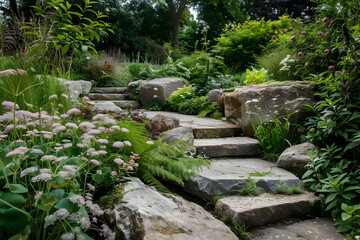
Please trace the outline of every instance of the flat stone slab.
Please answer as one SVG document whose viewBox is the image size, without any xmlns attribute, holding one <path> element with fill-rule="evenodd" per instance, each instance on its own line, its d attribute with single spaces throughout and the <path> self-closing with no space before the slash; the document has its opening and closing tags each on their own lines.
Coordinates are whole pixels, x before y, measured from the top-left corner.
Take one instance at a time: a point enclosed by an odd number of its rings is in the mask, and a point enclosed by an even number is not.
<svg viewBox="0 0 360 240">
<path fill-rule="evenodd" d="M 251 240 L 278 240 L 282 239 L 305 240 L 346 240 L 347 238 L 343 235 L 337 232 L 336 228 L 331 220 L 327 218 L 316 218 L 302 221 L 292 224 L 261 229 L 251 232 L 252 236 Z"/>
<path fill-rule="evenodd" d="M 229 123 L 225 121 L 204 117 L 205 118 L 199 118 L 195 116 L 191 115 L 186 115 L 172 112 L 156 111 L 148 111 L 144 110 L 145 114 L 150 118 L 151 118 L 158 114 L 168 115 L 179 119 L 181 127 L 189 127 L 193 129 L 194 137 L 198 139 L 202 138 L 223 137 L 229 137 L 238 136 L 241 132 L 241 128 L 237 125 Z"/>
<path fill-rule="evenodd" d="M 141 104 L 136 101 L 132 100 L 121 100 L 117 101 L 112 101 L 113 103 L 123 109 L 126 109 L 129 104 L 131 104 L 133 107 L 133 109 L 137 109 L 141 107 Z"/>
<path fill-rule="evenodd" d="M 286 170 L 278 167 L 273 163 L 257 158 L 233 158 L 229 159 L 218 159 L 212 162 L 211 166 L 209 168 L 203 167 L 201 172 L 199 172 L 193 181 L 189 181 L 185 183 L 185 190 L 192 194 L 208 200 L 217 195 L 218 190 L 222 193 L 222 196 L 234 195 L 245 186 L 249 176 L 253 179 L 258 181 L 257 185 L 262 188 L 267 192 L 276 192 L 278 183 L 282 181 L 289 186 L 293 186 L 298 185 L 300 180 L 294 175 Z"/>
<path fill-rule="evenodd" d="M 127 88 L 128 87 L 95 87 L 94 89 L 96 93 L 125 93 L 125 92 Z"/>
<path fill-rule="evenodd" d="M 91 93 L 88 95 L 91 100 L 123 100 L 125 99 L 125 95 L 124 94 L 110 93 Z"/>
<path fill-rule="evenodd" d="M 306 192 L 305 191 L 301 194 L 291 195 L 284 195 L 268 193 L 263 193 L 258 196 L 232 196 L 219 199 L 215 208 L 215 212 L 220 215 L 229 216 L 233 222 L 253 227 L 260 226 L 289 218 L 295 218 L 312 216 L 318 208 L 317 203 L 320 203 L 320 199 L 312 193 Z"/>
<path fill-rule="evenodd" d="M 203 154 L 209 158 L 228 157 L 252 156 L 257 156 L 259 147 L 259 140 L 247 137 L 234 137 L 232 138 L 223 138 L 201 139 L 194 139 L 194 145 L 196 149 L 196 154 Z"/>
</svg>

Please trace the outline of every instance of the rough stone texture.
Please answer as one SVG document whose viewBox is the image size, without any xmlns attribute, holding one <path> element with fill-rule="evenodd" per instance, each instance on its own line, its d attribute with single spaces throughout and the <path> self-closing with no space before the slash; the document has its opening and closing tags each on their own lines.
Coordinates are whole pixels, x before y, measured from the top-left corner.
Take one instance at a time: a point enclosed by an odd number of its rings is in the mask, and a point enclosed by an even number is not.
<svg viewBox="0 0 360 240">
<path fill-rule="evenodd" d="M 194 144 L 197 154 L 203 154 L 209 158 L 224 157 L 248 156 L 257 156 L 259 147 L 259 140 L 247 137 L 234 137 L 232 138 L 224 138 L 202 139 L 195 139 Z"/>
<path fill-rule="evenodd" d="M 311 160 L 309 156 L 307 155 L 309 151 L 317 150 L 316 146 L 310 143 L 303 143 L 301 144 L 295 145 L 288 148 L 281 154 L 277 162 L 277 166 L 295 171 L 297 174 L 302 176 L 306 171 L 307 170 L 303 167 Z"/>
<path fill-rule="evenodd" d="M 140 86 L 147 82 L 144 80 L 138 80 L 129 83 L 126 90 L 124 94 L 127 99 L 135 99 L 135 95 L 136 96 L 139 94 Z"/>
<path fill-rule="evenodd" d="M 253 85 L 237 88 L 234 92 L 224 94 L 225 117 L 230 118 L 241 119 L 241 127 L 246 136 L 253 136 L 254 133 L 253 128 L 250 122 L 251 121 L 256 125 L 258 125 L 258 114 L 249 114 L 259 112 L 262 122 L 266 123 L 276 118 L 276 116 L 284 116 L 289 113 L 294 113 L 290 118 L 290 122 L 293 124 L 298 124 L 311 114 L 303 108 L 303 104 L 315 105 L 312 86 L 295 82 L 288 86 L 279 86 L 284 83 L 274 82 L 276 83 L 266 83 L 258 85 Z"/>
<path fill-rule="evenodd" d="M 166 100 L 171 94 L 184 86 L 184 83 L 182 79 L 178 78 L 160 78 L 156 79 L 153 79 L 148 82 L 141 84 L 139 94 L 140 100 L 142 104 L 145 108 L 151 104 L 152 103 L 156 103 L 163 104 L 167 101 Z"/>
<path fill-rule="evenodd" d="M 92 85 L 93 84 L 89 81 L 81 80 L 69 80 L 61 78 L 57 78 L 63 85 L 69 88 L 71 98 L 76 99 L 80 97 L 80 95 L 85 95 L 89 93 L 91 89 Z"/>
<path fill-rule="evenodd" d="M 215 90 L 211 90 L 208 94 L 208 102 L 213 103 L 211 102 L 215 102 L 217 103 L 220 97 L 223 95 L 224 91 L 221 89 L 213 89 Z"/>
<path fill-rule="evenodd" d="M 140 103 L 136 101 L 132 100 L 123 100 L 115 101 L 116 100 L 112 101 L 114 104 L 123 109 L 126 109 L 130 104 L 132 105 L 132 109 L 137 109 L 141 107 Z"/>
<path fill-rule="evenodd" d="M 135 188 L 137 190 L 126 193 L 121 202 L 115 205 L 115 210 L 108 210 L 108 215 L 117 235 L 117 239 L 138 240 L 216 240 L 221 239 L 234 240 L 238 239 L 225 224 L 215 218 L 208 212 L 201 207 L 182 198 L 173 195 L 160 193 L 142 183 L 138 178 L 131 178 L 132 181 L 125 183 L 124 192 Z"/>
<path fill-rule="evenodd" d="M 326 218 L 315 218 L 291 224 L 280 226 L 276 226 L 263 229 L 256 230 L 251 232 L 252 236 L 251 240 L 277 240 L 281 239 L 300 240 L 346 240 L 347 238 L 343 235 L 337 232 L 336 228 L 331 220 Z"/>
<path fill-rule="evenodd" d="M 205 118 L 199 118 L 195 116 L 191 115 L 185 115 L 177 113 L 172 112 L 152 111 L 145 111 L 145 114 L 150 118 L 160 113 L 175 117 L 179 119 L 181 127 L 189 127 L 193 129 L 194 137 L 197 139 L 201 138 L 222 137 L 229 137 L 238 136 L 241 132 L 241 128 L 237 125 L 233 124 L 220 120 L 209 118 L 203 117 Z"/>
<path fill-rule="evenodd" d="M 99 101 L 94 103 L 93 110 L 97 111 L 98 112 L 104 112 L 108 111 L 113 112 L 118 114 L 123 111 L 123 110 L 112 102 L 110 101 Z"/>
<path fill-rule="evenodd" d="M 116 93 L 120 94 L 125 93 L 125 92 L 127 89 L 127 87 L 96 87 L 94 88 L 96 93 Z"/>
<path fill-rule="evenodd" d="M 297 195 L 282 195 L 266 193 L 261 194 L 258 196 L 232 196 L 219 199 L 216 205 L 215 210 L 218 214 L 222 214 L 230 217 L 234 222 L 243 223 L 247 226 L 255 227 L 256 226 L 260 226 L 288 218 L 305 217 L 311 216 L 319 210 L 317 205 L 321 200 L 312 193 L 305 192 Z"/>
<path fill-rule="evenodd" d="M 9 77 L 11 75 L 17 75 L 17 74 L 25 76 L 27 75 L 27 72 L 21 69 L 13 70 L 15 69 L 8 69 L 6 70 L 0 71 L 0 77 Z"/>
<path fill-rule="evenodd" d="M 164 114 L 157 114 L 157 115 L 151 118 L 150 120 L 153 125 L 157 125 L 161 126 L 165 129 L 167 130 L 179 127 L 179 119 L 173 116 Z"/>
<path fill-rule="evenodd" d="M 255 158 L 234 158 L 232 159 L 220 159 L 212 162 L 211 166 L 209 168 L 205 167 L 197 174 L 193 181 L 189 181 L 185 183 L 185 190 L 190 193 L 197 196 L 208 200 L 217 195 L 218 191 L 222 192 L 222 196 L 238 194 L 238 191 L 245 186 L 249 176 L 253 179 L 258 181 L 257 185 L 262 188 L 267 192 L 275 192 L 277 189 L 277 184 L 281 181 L 285 183 L 289 186 L 294 186 L 299 184 L 299 179 L 291 173 L 281 168 L 276 167 L 274 163 Z"/>
<path fill-rule="evenodd" d="M 123 100 L 125 99 L 125 95 L 124 94 L 110 93 L 91 93 L 87 96 L 92 100 Z"/>
<path fill-rule="evenodd" d="M 194 142 L 194 135 L 192 129 L 187 127 L 177 127 L 162 133 L 160 136 L 162 141 L 168 144 L 169 144 L 178 140 L 182 140 L 191 143 L 189 144 L 193 144 Z"/>
</svg>

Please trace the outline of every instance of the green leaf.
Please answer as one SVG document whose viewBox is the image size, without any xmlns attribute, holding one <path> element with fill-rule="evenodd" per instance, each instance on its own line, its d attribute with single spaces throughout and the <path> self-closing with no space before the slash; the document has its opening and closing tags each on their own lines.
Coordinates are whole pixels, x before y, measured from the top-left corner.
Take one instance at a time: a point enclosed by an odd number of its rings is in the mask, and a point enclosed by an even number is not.
<svg viewBox="0 0 360 240">
<path fill-rule="evenodd" d="M 76 157 L 71 157 L 73 158 L 69 158 L 66 162 L 66 164 L 71 165 L 77 165 L 79 161 L 80 160 Z"/>
<path fill-rule="evenodd" d="M 0 179 L 2 179 L 8 176 L 12 175 L 12 172 L 7 168 L 0 168 Z"/>
<path fill-rule="evenodd" d="M 341 215 L 342 220 L 345 221 L 351 218 L 351 215 L 347 214 L 348 213 L 343 212 Z"/>
<path fill-rule="evenodd" d="M 112 169 L 109 167 L 105 167 L 103 168 L 102 169 L 102 173 L 105 175 L 111 175 Z"/>
<path fill-rule="evenodd" d="M 56 178 L 55 176 L 55 180 L 54 178 L 55 182 L 56 182 L 60 184 L 63 184 L 65 182 L 65 178 L 58 176 Z"/>
<path fill-rule="evenodd" d="M 20 184 L 10 184 L 6 187 L 8 187 L 12 193 L 26 193 L 28 192 L 27 188 Z"/>
<path fill-rule="evenodd" d="M 31 229 L 30 225 L 27 225 L 25 229 L 23 231 L 16 234 L 9 238 L 9 240 L 24 240 L 28 239 L 30 232 L 31 234 Z"/>
<path fill-rule="evenodd" d="M 326 204 L 330 202 L 335 199 L 335 197 L 339 194 L 335 193 L 331 193 L 333 194 L 329 194 L 326 198 L 325 204 L 326 202 Z"/>
<path fill-rule="evenodd" d="M 62 49 L 62 55 L 64 55 L 68 52 L 70 45 L 66 44 L 68 45 L 63 46 Z"/>
<path fill-rule="evenodd" d="M 21 207 L 26 201 L 26 199 L 22 196 L 21 195 L 8 192 L 0 192 L 0 199 L 16 207 Z M 0 208 L 9 208 L 11 207 L 1 201 L 0 202 Z"/>
<path fill-rule="evenodd" d="M 38 208 L 47 212 L 49 212 L 52 208 L 56 202 L 56 198 L 53 196 L 49 196 L 51 197 L 44 195 L 43 195 L 39 198 L 41 198 L 41 202 L 37 205 L 37 209 Z"/>
<path fill-rule="evenodd" d="M 54 207 L 57 209 L 65 208 L 66 209 L 70 212 L 72 211 L 73 207 L 74 204 L 68 199 L 66 198 L 64 199 L 60 199 L 62 200 L 58 201 Z"/>
<path fill-rule="evenodd" d="M 52 190 L 49 194 L 50 196 L 54 196 L 56 199 L 60 199 L 64 197 L 63 196 L 65 192 L 65 190 L 63 189 L 56 189 Z"/>
<path fill-rule="evenodd" d="M 97 184 L 98 182 L 98 184 L 102 182 L 104 177 L 103 176 L 103 175 L 96 173 L 98 174 L 93 175 L 93 179 Z"/>
<path fill-rule="evenodd" d="M 19 232 L 23 231 L 29 223 L 31 218 L 27 215 L 13 208 L 7 209 L 0 208 L 0 232 L 5 232 L 9 235 L 12 235 Z"/>
</svg>

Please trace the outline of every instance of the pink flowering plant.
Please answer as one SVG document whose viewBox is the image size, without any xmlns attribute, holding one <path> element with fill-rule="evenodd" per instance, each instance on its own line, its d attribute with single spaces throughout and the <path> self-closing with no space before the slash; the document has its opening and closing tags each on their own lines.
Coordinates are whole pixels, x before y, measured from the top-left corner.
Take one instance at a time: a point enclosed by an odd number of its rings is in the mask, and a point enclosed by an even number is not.
<svg viewBox="0 0 360 240">
<path fill-rule="evenodd" d="M 152 141 L 145 127 L 146 122 L 140 123 L 131 120 L 128 114 L 123 113 L 119 114 L 97 113 L 92 110 L 93 103 L 86 97 L 78 101 L 72 101 L 71 109 L 62 114 L 58 112 L 51 114 L 45 111 L 35 112 L 22 110 L 15 103 L 8 101 L 1 103 L 5 113 L 0 116 L 0 197 L 0 238 L 27 235 L 29 239 L 90 239 L 90 236 L 97 240 L 99 235 L 106 239 L 115 239 L 115 235 L 103 219 L 104 212 L 102 201 L 109 202 L 112 198 L 105 195 L 117 194 L 113 187 L 125 176 L 135 173 L 146 182 L 164 191 L 169 191 L 159 182 L 158 177 L 183 185 L 185 179 L 189 179 L 194 176 L 194 170 L 209 162 L 205 160 L 185 157 L 187 144 L 180 142 L 167 146 L 158 141 Z M 55 95 L 50 100 L 56 99 Z"/>
</svg>

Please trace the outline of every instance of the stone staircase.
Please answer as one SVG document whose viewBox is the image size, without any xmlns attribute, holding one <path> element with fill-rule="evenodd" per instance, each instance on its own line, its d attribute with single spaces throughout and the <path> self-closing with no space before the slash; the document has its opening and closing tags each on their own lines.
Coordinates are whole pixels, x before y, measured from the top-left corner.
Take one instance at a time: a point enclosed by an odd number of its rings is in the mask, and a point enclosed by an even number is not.
<svg viewBox="0 0 360 240">
<path fill-rule="evenodd" d="M 158 112 L 145 112 L 149 119 L 160 113 L 178 118 L 181 127 L 192 127 L 195 138 L 194 143 L 197 154 L 205 155 L 214 160 L 209 168 L 204 167 L 193 180 L 185 183 L 185 190 L 191 194 L 209 200 L 221 193 L 220 198 L 216 205 L 215 214 L 229 217 L 233 222 L 253 227 L 257 227 L 292 218 L 307 218 L 318 214 L 320 200 L 314 195 L 303 190 L 301 194 L 289 195 L 275 194 L 281 182 L 289 186 L 299 186 L 300 180 L 287 170 L 277 167 L 276 164 L 259 158 L 258 154 L 259 142 L 255 139 L 247 137 L 240 137 L 241 129 L 236 125 L 230 124 L 223 121 L 207 118 L 198 118 L 191 116 L 167 112 Z M 240 196 L 239 191 L 249 182 L 249 177 L 253 180 L 257 181 L 256 185 L 266 191 L 258 196 Z M 292 233 L 283 238 L 283 230 L 275 230 L 281 232 L 278 239 L 344 239 L 341 234 L 334 235 L 335 228 L 329 224 L 332 235 L 321 238 L 317 235 L 312 238 L 306 238 Z M 266 229 L 257 233 L 257 240 L 276 239 L 266 234 Z M 291 234 L 294 238 L 288 238 Z"/>
<path fill-rule="evenodd" d="M 131 104 L 134 109 L 140 108 L 140 104 L 136 101 L 132 100 L 128 100 L 125 95 L 126 87 L 95 87 L 94 90 L 96 90 L 88 95 L 88 96 L 91 100 L 96 101 L 102 102 L 107 101 L 113 102 L 114 104 L 123 109 L 127 108 L 127 106 Z"/>
</svg>

